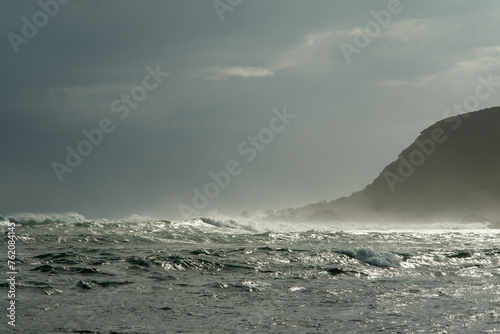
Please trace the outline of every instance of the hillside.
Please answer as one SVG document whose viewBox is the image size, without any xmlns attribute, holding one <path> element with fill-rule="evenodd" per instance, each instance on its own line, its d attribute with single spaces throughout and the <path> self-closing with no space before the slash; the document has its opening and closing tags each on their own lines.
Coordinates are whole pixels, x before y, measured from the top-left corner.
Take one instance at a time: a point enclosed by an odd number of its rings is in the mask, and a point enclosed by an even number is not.
<svg viewBox="0 0 500 334">
<path fill-rule="evenodd" d="M 295 209 L 288 209 L 269 212 L 268 219 L 343 221 L 479 221 L 483 220 L 500 221 L 500 107 L 495 107 L 444 119 L 422 131 L 414 143 L 402 151 L 396 160 L 387 165 L 373 182 L 362 190 L 330 202 L 322 202 Z"/>
</svg>

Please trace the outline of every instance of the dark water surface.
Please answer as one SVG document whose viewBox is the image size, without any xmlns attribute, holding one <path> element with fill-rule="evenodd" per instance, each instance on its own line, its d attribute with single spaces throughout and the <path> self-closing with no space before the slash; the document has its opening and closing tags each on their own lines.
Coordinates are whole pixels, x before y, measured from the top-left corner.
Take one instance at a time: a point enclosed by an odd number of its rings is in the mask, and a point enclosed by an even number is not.
<svg viewBox="0 0 500 334">
<path fill-rule="evenodd" d="M 138 217 L 121 220 L 89 220 L 76 214 L 61 216 L 11 216 L 16 223 L 17 253 L 16 333 L 368 333 L 500 333 L 500 231 L 488 228 L 486 224 L 446 224 L 399 226 L 393 225 L 323 223 L 307 224 L 201 219 L 171 222 Z M 0 328 L 13 329 L 7 325 L 8 284 L 2 282 L 4 319 Z M 1 263 L 2 272 L 7 273 L 7 257 Z M 6 255 L 8 238 L 4 238 L 2 244 Z"/>
</svg>

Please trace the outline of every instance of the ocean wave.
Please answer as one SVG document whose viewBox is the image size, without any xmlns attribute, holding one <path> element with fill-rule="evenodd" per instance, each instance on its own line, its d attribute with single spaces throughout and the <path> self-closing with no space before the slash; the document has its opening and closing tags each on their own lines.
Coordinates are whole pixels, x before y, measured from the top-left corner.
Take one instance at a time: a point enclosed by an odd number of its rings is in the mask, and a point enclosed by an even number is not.
<svg viewBox="0 0 500 334">
<path fill-rule="evenodd" d="M 220 216 L 170 221 L 146 216 L 132 215 L 126 218 L 118 219 L 90 219 L 81 214 L 74 212 L 66 213 L 18 213 L 0 217 L 0 229 L 4 230 L 9 221 L 25 226 L 39 227 L 45 225 L 63 227 L 65 233 L 70 231 L 72 226 L 79 227 L 79 232 L 84 233 L 85 229 L 90 233 L 103 235 L 116 233 L 121 234 L 126 234 L 132 231 L 136 237 L 151 238 L 162 238 L 166 232 L 171 232 L 177 235 L 186 235 L 218 234 L 222 236 L 230 234 L 264 234 L 269 233 L 277 239 L 333 239 L 336 234 L 343 233 L 354 234 L 403 232 L 425 234 L 435 234 L 452 231 L 459 233 L 465 232 L 484 233 L 497 232 L 490 223 L 445 223 L 395 224 L 340 222 L 277 222 L 263 221 L 256 217 L 252 218 L 235 218 Z"/>
<path fill-rule="evenodd" d="M 36 213 L 18 213 L 7 216 L 6 219 L 17 224 L 28 225 L 51 224 L 57 223 L 68 224 L 82 223 L 88 220 L 82 215 L 74 212 L 70 212 L 66 213 L 50 213 L 46 214 Z"/>
<path fill-rule="evenodd" d="M 61 224 L 86 224 L 97 223 L 101 224 L 112 223 L 142 223 L 156 221 L 165 221 L 160 219 L 156 219 L 148 216 L 132 215 L 126 218 L 118 219 L 108 219 L 104 218 L 96 219 L 91 219 L 87 218 L 83 215 L 76 212 L 54 213 L 26 213 L 16 213 L 4 216 L 0 216 L 0 222 L 6 222 L 8 221 L 23 225 Z"/>
<path fill-rule="evenodd" d="M 363 262 L 379 267 L 396 267 L 400 265 L 401 259 L 399 256 L 390 252 L 380 251 L 369 248 L 357 248 L 359 249 L 345 250 L 340 250 L 339 253 L 344 254 L 350 257 L 355 258 Z"/>
</svg>

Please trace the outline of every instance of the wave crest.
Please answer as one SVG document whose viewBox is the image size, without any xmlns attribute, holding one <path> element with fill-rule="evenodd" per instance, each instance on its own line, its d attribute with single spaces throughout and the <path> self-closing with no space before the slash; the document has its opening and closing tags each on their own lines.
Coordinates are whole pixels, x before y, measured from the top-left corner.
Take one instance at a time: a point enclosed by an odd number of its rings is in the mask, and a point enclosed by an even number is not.
<svg viewBox="0 0 500 334">
<path fill-rule="evenodd" d="M 61 214 L 53 213 L 44 214 L 36 213 L 17 213 L 6 217 L 9 221 L 25 225 L 53 224 L 56 223 L 70 224 L 81 223 L 88 221 L 83 215 L 73 212 L 69 212 L 67 213 L 59 213 Z"/>
<path fill-rule="evenodd" d="M 374 250 L 370 248 L 357 248 L 359 249 L 347 250 L 343 250 L 338 253 L 344 254 L 350 257 L 355 258 L 361 261 L 375 266 L 382 267 L 395 267 L 399 265 L 401 261 L 400 257 L 390 252 L 386 252 Z"/>
</svg>

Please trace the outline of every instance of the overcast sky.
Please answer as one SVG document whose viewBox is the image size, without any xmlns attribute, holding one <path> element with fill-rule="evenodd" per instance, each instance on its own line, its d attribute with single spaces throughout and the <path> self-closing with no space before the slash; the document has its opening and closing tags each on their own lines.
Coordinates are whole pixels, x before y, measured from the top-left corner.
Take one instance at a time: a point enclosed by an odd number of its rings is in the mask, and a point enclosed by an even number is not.
<svg viewBox="0 0 500 334">
<path fill-rule="evenodd" d="M 46 11 L 35 1 L 2 1 L 0 8 L 1 45 L 0 86 L 0 213 L 29 212 L 78 212 L 89 217 L 124 217 L 134 214 L 180 219 L 180 203 L 193 208 L 194 187 L 202 193 L 211 180 L 209 173 L 226 170 L 229 161 L 236 161 L 229 184 L 216 192 L 212 184 L 201 214 L 215 212 L 230 214 L 303 205 L 348 195 L 365 187 L 424 129 L 442 118 L 446 111 L 473 93 L 481 77 L 500 76 L 500 1 L 401 1 L 399 6 L 389 1 L 344 1 L 248 0 L 194 1 L 72 1 L 67 4 L 48 5 Z M 80 142 L 80 150 L 88 154 L 73 168 L 66 162 L 67 146 L 76 151 Z M 83 131 L 99 128 L 103 121 L 108 133 L 96 134 L 89 149 Z M 480 101 L 479 109 L 500 105 L 500 93 Z M 282 120 L 275 117 L 285 110 L 289 117 Z M 253 147 L 248 136 L 256 136 L 258 142 Z M 371 12 L 379 13 L 379 24 Z"/>
</svg>

